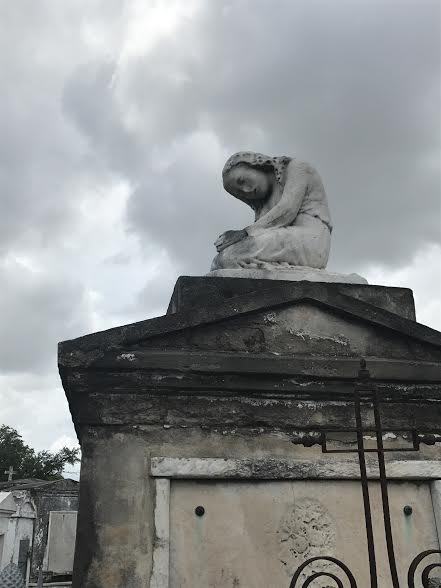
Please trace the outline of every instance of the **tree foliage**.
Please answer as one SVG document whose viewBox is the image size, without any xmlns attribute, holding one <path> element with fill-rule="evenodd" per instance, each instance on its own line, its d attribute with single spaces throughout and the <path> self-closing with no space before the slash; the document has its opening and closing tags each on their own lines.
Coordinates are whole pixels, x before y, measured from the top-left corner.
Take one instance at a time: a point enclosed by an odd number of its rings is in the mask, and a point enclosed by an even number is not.
<svg viewBox="0 0 441 588">
<path fill-rule="evenodd" d="M 25 444 L 20 434 L 14 428 L 4 425 L 0 425 L 0 481 L 8 481 L 8 474 L 4 472 L 12 465 L 15 472 L 14 479 L 33 478 L 45 480 L 54 480 L 61 479 L 63 469 L 66 464 L 73 465 L 79 461 L 79 448 L 71 449 L 64 447 L 57 452 L 53 453 L 46 450 L 37 452 L 32 448 Z"/>
</svg>

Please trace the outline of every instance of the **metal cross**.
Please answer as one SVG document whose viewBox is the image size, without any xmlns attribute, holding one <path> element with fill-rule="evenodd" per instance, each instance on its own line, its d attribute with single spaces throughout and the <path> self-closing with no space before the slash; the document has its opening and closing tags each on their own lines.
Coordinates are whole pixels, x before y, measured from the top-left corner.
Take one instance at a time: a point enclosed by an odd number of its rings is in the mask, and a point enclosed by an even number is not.
<svg viewBox="0 0 441 588">
<path fill-rule="evenodd" d="M 4 471 L 5 474 L 8 474 L 8 481 L 12 481 L 13 477 L 13 475 L 17 473 L 18 472 L 14 471 L 13 466 L 10 466 L 9 469 Z"/>
</svg>

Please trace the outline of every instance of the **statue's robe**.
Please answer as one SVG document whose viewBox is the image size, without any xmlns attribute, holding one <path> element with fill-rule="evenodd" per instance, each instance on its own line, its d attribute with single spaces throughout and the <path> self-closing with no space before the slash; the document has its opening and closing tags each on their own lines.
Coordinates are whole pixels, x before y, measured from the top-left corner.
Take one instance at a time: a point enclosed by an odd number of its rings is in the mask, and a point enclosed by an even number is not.
<svg viewBox="0 0 441 588">
<path fill-rule="evenodd" d="M 264 205 L 256 214 L 256 221 L 246 229 L 248 236 L 220 252 L 213 260 L 212 270 L 244 267 L 248 266 L 305 266 L 321 269 L 325 268 L 329 257 L 332 226 L 330 214 L 325 191 L 320 177 L 315 169 L 306 163 L 293 160 L 288 165 L 281 195 L 277 202 L 270 207 Z"/>
</svg>

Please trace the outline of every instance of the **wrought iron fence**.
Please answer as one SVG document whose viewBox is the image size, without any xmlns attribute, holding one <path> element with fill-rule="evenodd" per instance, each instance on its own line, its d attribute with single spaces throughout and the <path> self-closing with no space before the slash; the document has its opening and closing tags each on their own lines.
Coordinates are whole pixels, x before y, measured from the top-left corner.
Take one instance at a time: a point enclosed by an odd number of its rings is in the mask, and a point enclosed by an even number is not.
<svg viewBox="0 0 441 588">
<path fill-rule="evenodd" d="M 370 375 L 362 358 L 360 362 L 359 380 L 354 389 L 355 428 L 338 429 L 340 433 L 356 433 L 357 449 L 329 449 L 327 436 L 330 432 L 324 431 L 314 438 L 314 443 L 321 443 L 322 453 L 358 453 L 367 542 L 370 580 L 370 588 L 379 588 L 376 555 L 373 530 L 373 524 L 366 459 L 366 453 L 374 453 L 377 459 L 381 492 L 381 499 L 389 568 L 393 588 L 404 588 L 399 581 L 392 530 L 386 469 L 385 453 L 400 451 L 419 451 L 422 443 L 431 445 L 441 440 L 441 432 L 422 433 L 412 428 L 405 432 L 412 438 L 412 447 L 385 449 L 383 439 L 383 430 L 380 407 L 381 401 L 377 387 L 370 382 Z M 314 582 L 319 579 L 333 582 L 339 588 L 367 588 L 366 580 L 361 583 L 357 581 L 350 569 L 345 563 L 337 558 L 325 555 L 310 558 L 303 562 L 296 571 L 290 583 L 290 588 L 308 588 Z M 414 588 L 420 580 L 424 588 L 441 588 L 441 582 L 435 583 L 431 578 L 432 571 L 439 568 L 441 577 L 441 563 L 426 563 L 430 556 L 441 554 L 441 549 L 431 549 L 422 552 L 416 556 L 410 564 L 407 576 L 407 588 Z M 302 582 L 301 578 L 309 569 L 320 562 L 329 562 L 334 565 L 336 573 L 328 571 L 314 571 Z M 374 426 L 364 426 L 362 416 L 362 403 L 369 403 L 373 411 Z M 365 447 L 365 433 L 375 433 L 376 448 Z M 402 428 L 398 430 L 387 428 L 388 432 L 404 432 Z"/>
</svg>

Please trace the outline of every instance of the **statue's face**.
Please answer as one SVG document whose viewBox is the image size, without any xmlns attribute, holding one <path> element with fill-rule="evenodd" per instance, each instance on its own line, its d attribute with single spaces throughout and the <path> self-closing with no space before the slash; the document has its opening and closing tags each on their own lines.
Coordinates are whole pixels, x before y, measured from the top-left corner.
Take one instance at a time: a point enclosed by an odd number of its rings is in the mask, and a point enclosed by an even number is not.
<svg viewBox="0 0 441 588">
<path fill-rule="evenodd" d="M 270 174 L 262 170 L 251 167 L 245 164 L 238 164 L 229 171 L 225 179 L 225 188 L 232 193 L 242 199 L 249 200 L 258 200 L 265 199 L 269 194 L 271 187 L 271 178 Z"/>
</svg>

